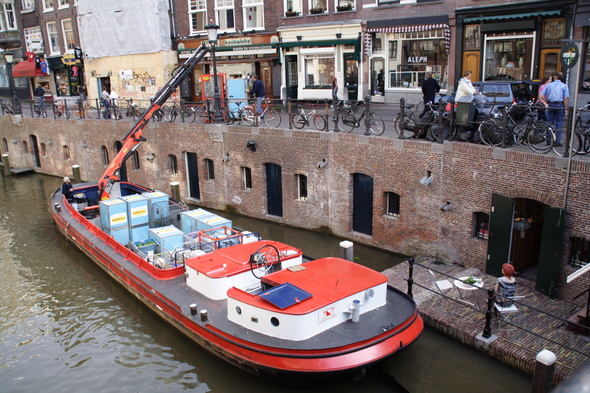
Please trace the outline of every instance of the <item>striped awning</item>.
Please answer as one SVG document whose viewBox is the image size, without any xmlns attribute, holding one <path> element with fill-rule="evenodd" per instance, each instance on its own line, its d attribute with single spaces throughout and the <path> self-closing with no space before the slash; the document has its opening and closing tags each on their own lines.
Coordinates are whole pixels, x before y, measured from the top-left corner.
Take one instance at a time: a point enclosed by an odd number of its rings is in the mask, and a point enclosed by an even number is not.
<svg viewBox="0 0 590 393">
<path fill-rule="evenodd" d="M 400 33 L 413 32 L 426 31 L 438 29 L 444 29 L 444 37 L 446 49 L 446 52 L 449 53 L 450 47 L 450 28 L 448 24 L 424 24 L 420 25 L 407 25 L 393 26 L 377 27 L 367 28 L 365 36 L 365 48 L 367 56 L 372 52 L 371 37 L 371 33 Z"/>
</svg>

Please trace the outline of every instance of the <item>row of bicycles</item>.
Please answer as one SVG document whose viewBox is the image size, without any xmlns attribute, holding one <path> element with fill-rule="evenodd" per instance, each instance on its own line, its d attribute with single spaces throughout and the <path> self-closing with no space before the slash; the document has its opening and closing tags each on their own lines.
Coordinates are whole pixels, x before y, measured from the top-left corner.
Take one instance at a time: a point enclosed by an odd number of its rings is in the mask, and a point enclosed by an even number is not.
<svg viewBox="0 0 590 393">
<path fill-rule="evenodd" d="M 552 151 L 561 156 L 566 155 L 566 141 L 569 137 L 570 155 L 590 153 L 590 120 L 583 120 L 585 113 L 590 113 L 590 103 L 577 110 L 575 132 L 570 136 L 566 126 L 568 122 L 564 120 L 562 128 L 556 129 L 544 119 L 545 109 L 531 102 L 526 105 L 511 104 L 502 108 L 488 108 L 488 114 L 476 121 L 468 121 L 458 122 L 456 115 L 456 105 L 449 103 L 429 104 L 426 111 L 411 105 L 406 105 L 394 121 L 394 129 L 401 139 L 422 137 L 432 141 L 439 142 L 446 140 L 460 140 L 497 147 L 508 147 L 521 145 L 528 146 L 532 151 L 543 154 Z"/>
</svg>

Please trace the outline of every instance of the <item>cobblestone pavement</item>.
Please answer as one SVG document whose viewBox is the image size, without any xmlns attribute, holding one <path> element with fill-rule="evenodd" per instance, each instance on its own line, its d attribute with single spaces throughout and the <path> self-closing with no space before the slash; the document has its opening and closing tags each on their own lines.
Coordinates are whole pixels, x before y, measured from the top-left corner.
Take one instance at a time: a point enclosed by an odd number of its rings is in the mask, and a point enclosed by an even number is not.
<svg viewBox="0 0 590 393">
<path fill-rule="evenodd" d="M 523 295 L 524 299 L 516 305 L 519 311 L 511 316 L 511 322 L 504 322 L 496 315 L 492 314 L 492 336 L 486 340 L 481 337 L 486 324 L 488 290 L 494 286 L 497 277 L 490 276 L 476 269 L 439 262 L 431 259 L 416 259 L 413 277 L 414 283 L 412 292 L 420 313 L 427 325 L 461 342 L 478 349 L 524 372 L 532 374 L 534 369 L 536 355 L 542 350 L 546 349 L 551 351 L 558 357 L 553 381 L 556 385 L 561 382 L 590 357 L 590 336 L 583 336 L 566 329 L 567 319 L 576 314 L 581 307 L 565 300 L 551 299 L 535 290 L 534 282 L 517 277 L 517 295 Z M 407 292 L 408 263 L 404 262 L 383 272 L 389 277 L 389 284 Z M 471 276 L 483 279 L 483 287 L 471 291 L 459 289 L 455 284 L 455 278 Z M 447 279 L 452 286 L 443 296 L 436 288 L 435 281 Z M 429 270 L 436 274 L 434 279 Z"/>
</svg>

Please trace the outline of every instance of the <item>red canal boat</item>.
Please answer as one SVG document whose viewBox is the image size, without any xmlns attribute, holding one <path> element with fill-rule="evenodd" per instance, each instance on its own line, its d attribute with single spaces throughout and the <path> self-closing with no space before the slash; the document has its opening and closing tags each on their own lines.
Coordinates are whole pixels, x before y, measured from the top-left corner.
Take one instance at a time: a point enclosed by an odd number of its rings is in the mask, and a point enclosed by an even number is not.
<svg viewBox="0 0 590 393">
<path fill-rule="evenodd" d="M 189 210 L 169 198 L 167 194 L 119 180 L 118 172 L 125 159 L 145 140 L 141 133 L 155 110 L 159 108 L 208 50 L 203 46 L 197 50 L 170 82 L 156 95 L 151 106 L 125 138 L 123 148 L 98 182 L 77 184 L 68 199 L 59 188 L 51 197 L 51 210 L 54 221 L 64 236 L 149 308 L 201 347 L 229 363 L 258 376 L 279 381 L 307 385 L 360 374 L 368 367 L 407 347 L 419 337 L 423 329 L 423 322 L 412 299 L 399 290 L 389 286 L 385 275 L 352 262 L 338 258 L 309 259 L 297 248 L 271 240 L 262 240 L 258 234 L 233 228 L 231 221 L 202 209 Z"/>
</svg>

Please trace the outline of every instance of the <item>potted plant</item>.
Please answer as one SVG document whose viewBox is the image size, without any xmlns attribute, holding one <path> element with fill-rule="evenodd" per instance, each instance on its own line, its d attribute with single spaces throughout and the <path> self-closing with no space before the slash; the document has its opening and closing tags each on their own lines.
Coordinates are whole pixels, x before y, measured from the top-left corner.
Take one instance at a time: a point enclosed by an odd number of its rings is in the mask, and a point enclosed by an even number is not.
<svg viewBox="0 0 590 393">
<path fill-rule="evenodd" d="M 296 11 L 289 10 L 285 13 L 286 17 L 291 17 L 298 16 L 300 12 Z"/>
<path fill-rule="evenodd" d="M 310 14 L 320 14 L 324 13 L 324 8 L 320 6 L 320 7 L 311 8 L 310 11 L 309 9 Z"/>
<path fill-rule="evenodd" d="M 352 11 L 352 4 L 350 3 L 346 3 L 348 4 L 339 5 L 336 7 L 338 12 Z"/>
</svg>

